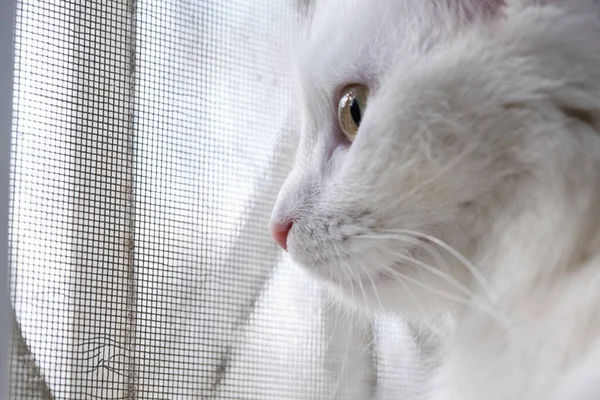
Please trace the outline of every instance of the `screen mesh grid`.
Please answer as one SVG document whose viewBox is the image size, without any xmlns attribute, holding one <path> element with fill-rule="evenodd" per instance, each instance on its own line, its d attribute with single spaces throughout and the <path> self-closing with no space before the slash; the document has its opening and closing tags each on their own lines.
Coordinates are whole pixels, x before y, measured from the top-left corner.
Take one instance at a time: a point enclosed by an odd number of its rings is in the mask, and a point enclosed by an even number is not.
<svg viewBox="0 0 600 400">
<path fill-rule="evenodd" d="M 17 323 L 12 347 L 10 399 L 373 399 L 417 398 L 421 390 L 428 349 L 413 342 L 410 326 L 390 318 L 369 319 L 330 302 L 326 294 L 272 243 L 267 229 L 270 210 L 293 157 L 296 127 L 290 93 L 289 55 L 294 15 L 293 1 L 246 0 L 160 1 L 19 0 L 17 11 L 10 225 L 11 294 Z"/>
</svg>

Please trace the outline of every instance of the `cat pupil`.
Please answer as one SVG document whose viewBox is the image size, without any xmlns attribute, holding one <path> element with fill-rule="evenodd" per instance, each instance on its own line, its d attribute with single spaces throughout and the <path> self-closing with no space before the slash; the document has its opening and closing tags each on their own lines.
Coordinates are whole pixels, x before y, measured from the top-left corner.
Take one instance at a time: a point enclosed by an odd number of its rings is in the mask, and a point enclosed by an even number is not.
<svg viewBox="0 0 600 400">
<path fill-rule="evenodd" d="M 361 116 L 360 107 L 358 102 L 356 98 L 355 97 L 352 101 L 350 108 L 350 112 L 353 119 L 353 120 L 357 126 L 359 126 L 361 121 Z"/>
</svg>

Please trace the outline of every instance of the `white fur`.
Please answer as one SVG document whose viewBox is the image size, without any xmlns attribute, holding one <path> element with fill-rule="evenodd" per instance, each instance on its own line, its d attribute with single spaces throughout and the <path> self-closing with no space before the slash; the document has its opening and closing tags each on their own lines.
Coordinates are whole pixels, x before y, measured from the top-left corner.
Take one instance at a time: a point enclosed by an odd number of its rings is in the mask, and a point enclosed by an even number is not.
<svg viewBox="0 0 600 400">
<path fill-rule="evenodd" d="M 447 313 L 455 320 L 442 365 L 437 372 L 431 397 L 437 400 L 547 399 L 554 395 L 577 400 L 598 399 L 600 359 L 592 350 L 600 347 L 600 5 L 594 0 L 485 2 L 472 0 L 324 0 L 314 8 L 308 39 L 299 52 L 297 108 L 303 112 L 300 143 L 293 171 L 282 188 L 272 217 L 274 221 L 294 220 L 287 244 L 291 257 L 349 303 L 370 310 L 383 310 L 424 320 Z M 368 106 L 354 144 L 345 141 L 337 124 L 336 109 L 339 88 L 348 83 L 364 83 L 370 87 Z"/>
</svg>

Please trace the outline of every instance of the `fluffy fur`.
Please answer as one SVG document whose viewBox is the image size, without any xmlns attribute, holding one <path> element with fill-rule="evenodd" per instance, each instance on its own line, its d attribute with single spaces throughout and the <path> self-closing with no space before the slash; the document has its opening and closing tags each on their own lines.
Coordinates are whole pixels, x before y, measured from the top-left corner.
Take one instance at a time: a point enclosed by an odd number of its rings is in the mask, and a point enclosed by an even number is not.
<svg viewBox="0 0 600 400">
<path fill-rule="evenodd" d="M 287 242 L 290 257 L 324 282 L 345 302 L 370 310 L 383 310 L 422 320 L 448 314 L 454 322 L 441 368 L 437 371 L 430 397 L 437 400 L 558 399 L 590 400 L 600 398 L 600 5 L 594 0 L 548 1 L 403 0 L 326 0 L 316 3 L 305 43 L 299 50 L 296 104 L 302 115 L 301 136 L 294 168 L 281 190 L 272 218 L 276 222 L 294 221 Z M 370 87 L 370 96 L 356 140 L 351 145 L 341 134 L 336 115 L 340 88 L 349 83 L 363 83 Z"/>
</svg>

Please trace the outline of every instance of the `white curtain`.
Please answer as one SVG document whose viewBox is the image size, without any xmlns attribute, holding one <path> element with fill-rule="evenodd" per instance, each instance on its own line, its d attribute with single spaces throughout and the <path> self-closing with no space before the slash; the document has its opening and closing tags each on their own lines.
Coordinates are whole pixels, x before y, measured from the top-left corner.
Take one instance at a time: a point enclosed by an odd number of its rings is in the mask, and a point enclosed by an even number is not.
<svg viewBox="0 0 600 400">
<path fill-rule="evenodd" d="M 298 132 L 290 97 L 289 57 L 295 8 L 290 2 L 265 0 L 139 1 L 22 0 L 18 2 L 12 162 L 11 255 L 11 295 L 23 340 L 16 340 L 12 358 L 11 399 L 52 396 L 56 399 L 410 399 L 420 397 L 429 365 L 430 347 L 414 341 L 410 326 L 393 317 L 369 318 L 346 310 L 328 301 L 327 295 L 272 243 L 267 228 L 270 210 L 292 160 Z"/>
</svg>

